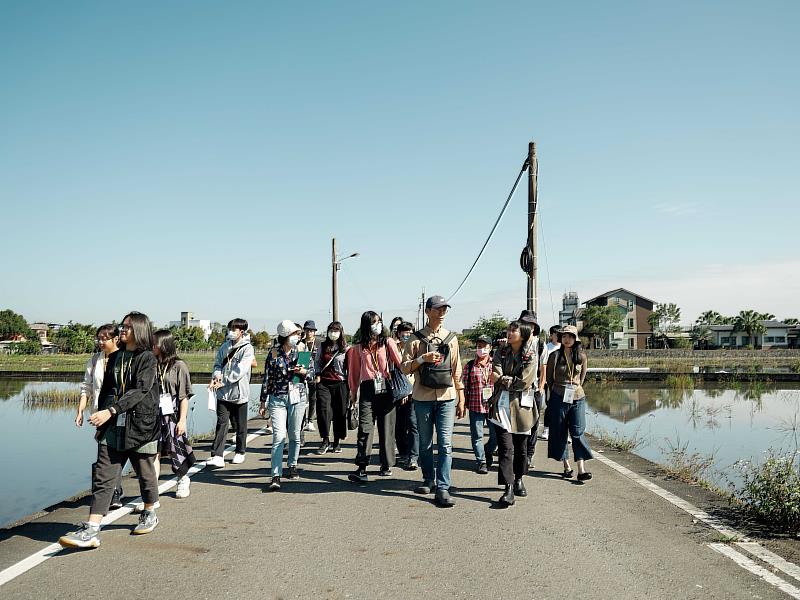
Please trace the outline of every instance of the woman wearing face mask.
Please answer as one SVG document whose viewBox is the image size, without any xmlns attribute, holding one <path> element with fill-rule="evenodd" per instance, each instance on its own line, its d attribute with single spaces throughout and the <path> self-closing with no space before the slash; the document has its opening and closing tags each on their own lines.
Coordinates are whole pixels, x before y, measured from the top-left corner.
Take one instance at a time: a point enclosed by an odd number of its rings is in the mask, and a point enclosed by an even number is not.
<svg viewBox="0 0 800 600">
<path fill-rule="evenodd" d="M 217 419 L 215 437 L 212 448 L 212 456 L 208 464 L 213 467 L 221 468 L 225 466 L 223 457 L 225 437 L 227 433 L 229 419 L 236 432 L 236 444 L 234 457 L 231 463 L 238 464 L 245 462 L 248 410 L 250 392 L 250 382 L 254 357 L 254 351 L 248 333 L 248 322 L 241 318 L 234 318 L 228 324 L 228 331 L 226 340 L 217 352 L 213 369 L 213 374 L 209 389 L 216 390 L 217 404 Z"/>
<path fill-rule="evenodd" d="M 416 415 L 410 395 L 398 403 L 396 407 L 396 420 L 395 435 L 398 452 L 397 465 L 408 471 L 414 471 L 418 469 L 419 449 L 419 441 Z M 405 345 L 411 338 L 414 328 L 410 322 L 402 321 L 397 327 L 395 339 L 401 352 Z M 407 375 L 413 385 L 414 374 Z"/>
<path fill-rule="evenodd" d="M 586 396 L 582 386 L 587 372 L 587 357 L 578 338 L 576 326 L 567 325 L 561 330 L 561 347 L 549 356 L 547 366 L 547 383 L 550 389 L 550 433 L 548 441 L 548 457 L 563 462 L 563 478 L 571 479 L 574 474 L 568 459 L 567 438 L 571 436 L 575 462 L 578 468 L 578 480 L 583 482 L 592 479 L 592 474 L 585 470 L 585 461 L 594 458 L 585 437 L 585 424 Z"/>
<path fill-rule="evenodd" d="M 357 439 L 356 471 L 348 476 L 354 483 L 366 483 L 368 479 L 366 468 L 370 461 L 374 426 L 377 421 L 380 447 L 380 476 L 391 476 L 391 468 L 395 463 L 395 414 L 393 398 L 388 384 L 389 376 L 389 365 L 393 364 L 399 368 L 401 364 L 401 356 L 394 339 L 387 338 L 379 315 L 371 310 L 362 314 L 359 332 L 359 343 L 350 348 L 347 356 L 350 403 L 355 404 L 359 400 L 359 424 Z"/>
<path fill-rule="evenodd" d="M 300 448 L 300 435 L 307 402 L 306 376 L 314 374 L 298 364 L 298 349 L 302 328 L 290 320 L 285 320 L 277 325 L 278 345 L 270 350 L 265 363 L 265 374 L 261 389 L 259 413 L 262 417 L 269 413 L 272 422 L 271 479 L 267 491 L 277 491 L 281 489 L 281 479 L 283 472 L 283 448 L 288 434 L 289 446 L 287 461 L 287 478 L 291 480 L 300 479 L 297 467 Z"/>
<path fill-rule="evenodd" d="M 317 348 L 314 359 L 317 388 L 317 423 L 322 442 L 316 453 L 321 455 L 327 452 L 341 453 L 340 441 L 347 437 L 346 416 L 348 395 L 347 391 L 345 359 L 348 348 L 345 338 L 342 323 L 335 321 L 328 326 L 325 340 Z M 333 427 L 333 446 L 330 445 L 330 433 L 331 423 Z"/>
</svg>

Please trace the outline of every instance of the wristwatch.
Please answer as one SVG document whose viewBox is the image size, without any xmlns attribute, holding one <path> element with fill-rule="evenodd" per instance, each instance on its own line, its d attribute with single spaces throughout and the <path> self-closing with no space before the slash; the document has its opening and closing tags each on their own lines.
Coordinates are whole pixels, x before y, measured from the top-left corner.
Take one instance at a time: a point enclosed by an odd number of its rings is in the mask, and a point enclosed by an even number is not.
<svg viewBox="0 0 800 600">
<path fill-rule="evenodd" d="M 117 415 L 117 411 L 113 407 L 109 407 L 108 410 L 112 416 L 116 416 Z"/>
</svg>

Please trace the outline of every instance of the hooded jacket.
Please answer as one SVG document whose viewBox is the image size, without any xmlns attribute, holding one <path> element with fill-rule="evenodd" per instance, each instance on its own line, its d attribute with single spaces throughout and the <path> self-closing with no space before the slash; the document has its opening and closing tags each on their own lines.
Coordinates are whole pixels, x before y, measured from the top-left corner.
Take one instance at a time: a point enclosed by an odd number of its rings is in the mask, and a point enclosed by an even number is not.
<svg viewBox="0 0 800 600">
<path fill-rule="evenodd" d="M 221 379 L 223 386 L 217 390 L 217 400 L 239 404 L 247 403 L 250 398 L 250 384 L 252 365 L 255 354 L 248 334 L 244 334 L 233 346 L 229 341 L 224 342 L 217 352 L 213 369 L 213 377 Z M 225 359 L 235 348 L 235 351 L 229 361 L 223 366 Z"/>
</svg>

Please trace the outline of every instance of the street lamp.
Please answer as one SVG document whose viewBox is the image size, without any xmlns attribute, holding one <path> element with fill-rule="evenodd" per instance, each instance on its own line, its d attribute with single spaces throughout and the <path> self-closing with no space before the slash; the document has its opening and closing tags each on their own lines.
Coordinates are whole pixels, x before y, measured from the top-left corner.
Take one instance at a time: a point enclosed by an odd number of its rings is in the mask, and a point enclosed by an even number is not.
<svg viewBox="0 0 800 600">
<path fill-rule="evenodd" d="M 332 311 L 333 321 L 338 321 L 338 297 L 337 276 L 337 272 L 341 267 L 341 263 L 347 259 L 359 256 L 358 252 L 353 253 L 345 257 L 337 258 L 336 249 L 336 241 L 334 237 L 332 240 Z"/>
</svg>

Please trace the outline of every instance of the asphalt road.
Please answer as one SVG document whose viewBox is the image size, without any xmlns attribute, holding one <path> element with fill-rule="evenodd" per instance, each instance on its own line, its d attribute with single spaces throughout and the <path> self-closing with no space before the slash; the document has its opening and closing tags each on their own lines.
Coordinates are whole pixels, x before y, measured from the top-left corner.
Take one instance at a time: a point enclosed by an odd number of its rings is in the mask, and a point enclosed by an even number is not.
<svg viewBox="0 0 800 600">
<path fill-rule="evenodd" d="M 194 598 L 486 598 L 782 598 L 787 596 L 707 546 L 721 537 L 674 506 L 595 460 L 588 464 L 596 477 L 585 485 L 560 479 L 560 463 L 539 457 L 534 473 L 526 479 L 529 495 L 507 510 L 495 505 L 501 493 L 495 471 L 483 476 L 475 474 L 467 424 L 456 424 L 453 479 L 456 507 L 443 510 L 410 490 L 422 475 L 396 469 L 392 478 L 379 478 L 374 466 L 369 484 L 358 487 L 347 480 L 355 453 L 352 431 L 342 454 L 313 455 L 318 438 L 312 433 L 300 459 L 301 480 L 285 483 L 282 492 L 266 493 L 270 435 L 251 441 L 245 463 L 195 475 L 190 498 L 175 500 L 173 491 L 163 496 L 159 527 L 149 536 L 129 536 L 137 516 L 129 515 L 104 529 L 99 550 L 63 552 L 0 587 L 2 599 L 82 598 L 125 599 L 165 597 Z M 87 515 L 86 501 L 61 507 L 0 537 L 0 570 L 51 543 Z M 126 480 L 126 492 L 138 490 L 136 479 Z M 198 454 L 205 459 L 207 445 L 200 445 Z M 264 423 L 256 419 L 251 431 Z"/>
</svg>

